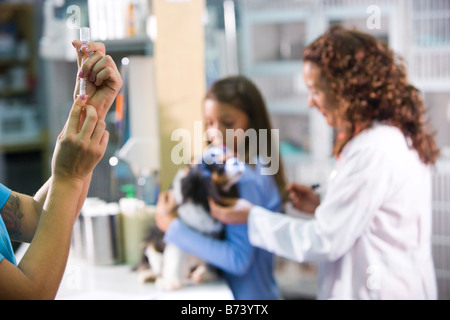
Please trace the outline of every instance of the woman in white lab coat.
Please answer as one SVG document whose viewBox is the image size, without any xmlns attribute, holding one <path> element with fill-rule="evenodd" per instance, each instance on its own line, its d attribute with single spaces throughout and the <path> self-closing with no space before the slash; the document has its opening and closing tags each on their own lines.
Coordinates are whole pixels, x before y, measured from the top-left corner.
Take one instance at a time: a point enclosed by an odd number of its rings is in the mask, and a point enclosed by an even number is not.
<svg viewBox="0 0 450 320">
<path fill-rule="evenodd" d="M 241 223 L 247 221 L 250 241 L 254 245 L 299 262 L 318 262 L 318 299 L 437 299 L 437 289 L 431 250 L 431 168 L 439 154 L 433 136 L 427 129 L 424 106 L 417 89 L 408 83 L 405 70 L 388 46 L 367 34 L 338 27 L 333 27 L 304 50 L 304 78 L 309 90 L 308 105 L 320 110 L 337 133 L 334 152 L 337 159 L 336 167 L 330 178 L 328 189 L 321 202 L 311 189 L 296 185 L 289 187 L 291 199 L 296 207 L 314 213 L 314 219 L 304 220 L 276 214 L 240 199 L 233 208 L 225 208 L 211 202 L 213 216 L 227 223 Z"/>
</svg>

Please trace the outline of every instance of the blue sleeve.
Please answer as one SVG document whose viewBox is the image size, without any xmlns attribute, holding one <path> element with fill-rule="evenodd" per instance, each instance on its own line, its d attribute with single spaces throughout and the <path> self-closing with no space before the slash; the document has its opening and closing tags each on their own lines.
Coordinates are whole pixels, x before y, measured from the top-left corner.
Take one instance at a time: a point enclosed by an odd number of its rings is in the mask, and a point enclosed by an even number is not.
<svg viewBox="0 0 450 320">
<path fill-rule="evenodd" d="M 0 182 L 0 210 L 1 210 L 9 198 L 11 194 L 11 190 L 6 187 L 2 184 Z"/>
<path fill-rule="evenodd" d="M 226 240 L 215 239 L 204 235 L 192 229 L 186 225 L 179 219 L 175 219 L 170 226 L 164 237 L 165 242 L 174 244 L 183 250 L 188 252 L 229 273 L 237 275 L 245 274 L 250 266 L 253 258 L 253 248 L 249 241 L 247 233 L 247 225 L 226 225 Z"/>
<path fill-rule="evenodd" d="M 5 224 L 1 215 L 0 216 L 0 261 L 5 259 L 16 265 L 16 261 L 11 243 Z M 4 185 L 0 184 L 0 210 L 2 209 L 9 198 L 11 194 L 11 190 L 5 187 Z"/>
<path fill-rule="evenodd" d="M 282 208 L 282 202 L 274 176 L 255 175 L 251 177 L 246 179 L 242 179 L 239 184 L 239 189 L 240 197 L 249 201 L 253 204 L 264 208 L 270 211 L 276 212 L 280 212 Z"/>
</svg>

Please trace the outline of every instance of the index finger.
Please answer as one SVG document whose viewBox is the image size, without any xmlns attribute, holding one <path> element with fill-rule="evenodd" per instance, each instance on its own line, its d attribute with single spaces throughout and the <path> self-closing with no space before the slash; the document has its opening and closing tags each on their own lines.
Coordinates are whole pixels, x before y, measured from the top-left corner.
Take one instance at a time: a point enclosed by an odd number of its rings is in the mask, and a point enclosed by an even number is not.
<svg viewBox="0 0 450 320">
<path fill-rule="evenodd" d="M 167 194 L 166 192 L 161 192 L 158 197 L 157 204 L 157 205 L 159 204 L 161 205 L 166 202 Z"/>
<path fill-rule="evenodd" d="M 291 183 L 286 186 L 286 190 L 289 192 L 290 191 L 294 188 L 294 184 L 292 183 Z"/>
<path fill-rule="evenodd" d="M 175 201 L 174 196 L 172 191 L 168 191 L 167 194 L 167 195 L 166 199 L 167 203 L 175 203 Z"/>
<path fill-rule="evenodd" d="M 80 136 L 87 139 L 91 139 L 92 136 L 96 127 L 98 120 L 97 112 L 96 111 L 95 107 L 91 106 L 86 106 L 86 118 L 80 132 Z"/>
<path fill-rule="evenodd" d="M 73 133 L 77 134 L 80 122 L 81 114 L 83 107 L 84 107 L 87 100 L 87 96 L 85 95 L 80 95 L 82 96 L 78 96 L 73 105 L 68 118 L 67 128 L 67 132 Z"/>
<path fill-rule="evenodd" d="M 293 183 L 292 185 L 289 185 L 287 191 L 290 192 L 308 192 L 312 190 L 313 189 L 309 186 L 304 185 L 300 184 Z"/>
<path fill-rule="evenodd" d="M 72 43 L 75 48 L 77 51 L 78 62 L 78 66 L 81 66 L 81 61 L 83 57 L 87 54 L 95 52 L 101 52 L 104 56 L 106 53 L 106 49 L 104 44 L 100 42 L 89 42 L 85 44 L 78 40 L 74 40 Z"/>
</svg>

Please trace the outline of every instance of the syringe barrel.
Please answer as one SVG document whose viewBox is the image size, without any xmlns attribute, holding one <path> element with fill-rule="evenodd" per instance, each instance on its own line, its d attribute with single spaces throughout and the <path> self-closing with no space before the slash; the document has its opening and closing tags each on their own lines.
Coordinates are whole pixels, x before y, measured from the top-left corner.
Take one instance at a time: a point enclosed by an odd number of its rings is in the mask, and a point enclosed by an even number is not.
<svg viewBox="0 0 450 320">
<path fill-rule="evenodd" d="M 90 29 L 87 27 L 83 27 L 81 28 L 80 29 L 80 41 L 84 43 L 90 42 L 90 36 L 91 38 Z"/>
<path fill-rule="evenodd" d="M 80 29 L 80 41 L 84 44 L 90 42 L 90 36 L 91 38 L 90 29 L 87 27 L 83 27 L 81 28 Z M 86 90 L 87 80 L 81 77 L 80 82 L 79 95 L 86 95 Z M 86 56 L 85 55 L 82 59 L 81 64 L 83 64 L 85 59 L 86 59 Z"/>
</svg>

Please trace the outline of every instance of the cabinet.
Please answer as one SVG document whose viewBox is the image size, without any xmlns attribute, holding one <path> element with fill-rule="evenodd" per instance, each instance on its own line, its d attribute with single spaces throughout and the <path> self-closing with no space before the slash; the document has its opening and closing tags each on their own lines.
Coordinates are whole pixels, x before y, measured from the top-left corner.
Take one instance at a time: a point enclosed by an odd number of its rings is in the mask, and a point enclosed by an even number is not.
<svg viewBox="0 0 450 320">
<path fill-rule="evenodd" d="M 438 145 L 441 149 L 441 158 L 436 167 L 433 176 L 433 254 L 438 284 L 438 291 L 439 299 L 450 299 L 450 265 L 449 261 L 450 243 L 450 161 L 450 2 L 445 0 L 428 1 L 418 0 L 408 1 L 408 11 L 411 17 L 409 22 L 410 54 L 411 77 L 414 84 L 423 90 L 425 104 L 429 111 L 432 126 L 436 132 L 436 138 Z"/>
<path fill-rule="evenodd" d="M 54 143 L 66 120 L 69 111 L 73 102 L 73 93 L 77 72 L 77 65 L 75 61 L 66 61 L 64 57 L 57 59 L 44 57 L 43 65 L 46 74 L 45 77 L 53 80 L 52 83 L 46 83 L 47 101 L 49 129 L 51 137 L 50 138 L 51 143 Z M 120 143 L 118 134 L 115 123 L 115 103 L 106 117 L 107 129 L 110 133 L 110 138 L 107 150 L 104 157 L 99 163 L 94 171 L 89 193 L 89 197 L 98 197 L 106 201 L 118 201 L 118 193 L 119 186 L 114 178 L 113 168 L 110 166 L 109 161 L 111 157 L 116 155 Z M 147 56 L 152 54 L 153 50 L 153 46 L 150 40 L 145 37 L 138 37 L 119 40 L 112 40 L 102 41 L 105 45 L 107 53 L 113 58 L 119 69 L 122 65 L 122 59 L 129 56 Z M 132 173 L 128 167 L 121 167 L 121 184 L 136 183 L 132 179 Z M 58 83 L 58 88 L 53 86 L 53 82 Z"/>
<path fill-rule="evenodd" d="M 118 67 L 121 67 L 123 58 L 139 55 L 146 56 L 154 55 L 155 68 L 161 72 L 155 74 L 158 104 L 159 119 L 165 123 L 160 128 L 161 150 L 161 176 L 162 186 L 168 188 L 178 168 L 171 159 L 171 150 L 177 143 L 171 140 L 171 135 L 174 130 L 185 127 L 193 136 L 195 121 L 201 119 L 201 109 L 199 108 L 205 92 L 204 51 L 203 27 L 201 21 L 204 10 L 204 1 L 170 2 L 159 0 L 153 0 L 152 9 L 158 20 L 158 38 L 153 48 L 153 43 L 146 35 L 138 35 L 121 39 L 104 41 L 107 53 L 113 57 Z M 66 55 L 62 53 L 62 57 L 49 56 L 45 57 L 46 78 L 51 79 L 58 84 L 57 89 L 51 85 L 47 85 L 48 113 L 53 142 L 63 125 L 72 102 L 72 93 L 77 72 L 75 61 L 66 61 Z M 110 188 L 118 188 L 112 180 L 109 158 L 117 154 L 118 140 L 116 133 L 114 112 L 116 107 L 113 105 L 107 119 L 107 128 L 111 135 L 110 142 L 105 156 L 94 171 L 89 197 L 99 197 L 107 201 L 117 201 L 118 197 L 111 197 Z M 143 82 L 152 85 L 152 74 L 147 77 Z M 70 43 L 61 34 L 60 38 L 72 49 Z M 153 119 L 141 119 L 151 126 Z M 82 6 L 87 1 L 79 1 L 80 8 L 87 8 Z M 124 81 L 126 91 L 127 78 L 125 74 Z M 52 23 L 61 23 L 53 18 Z M 132 179 L 132 174 L 123 174 Z M 44 34 L 42 43 L 44 43 L 46 34 Z M 91 14 L 90 6 L 86 6 Z M 64 8 L 58 10 L 65 12 Z"/>
<path fill-rule="evenodd" d="M 47 134 L 40 121 L 45 120 L 40 111 L 37 76 L 38 72 L 38 61 L 36 51 L 37 34 L 36 9 L 35 4 L 13 3 L 0 3 L 0 158 L 0 181 L 12 189 L 23 193 L 34 194 L 48 176 L 49 171 L 46 165 L 48 156 L 47 151 Z"/>
<path fill-rule="evenodd" d="M 240 2 L 241 46 L 242 73 L 252 79 L 259 88 L 266 100 L 267 107 L 272 119 L 273 127 L 279 130 L 281 155 L 284 163 L 287 175 L 291 181 L 314 184 L 326 180 L 332 149 L 332 139 L 333 133 L 322 116 L 315 110 L 307 107 L 307 90 L 302 73 L 303 63 L 302 59 L 304 48 L 327 27 L 327 22 L 324 16 L 319 14 L 314 3 L 309 1 L 283 1 L 277 5 L 269 1 L 257 1 L 245 0 Z M 305 170 L 300 166 L 306 166 L 310 169 Z"/>
<path fill-rule="evenodd" d="M 409 24 L 411 43 L 411 51 L 412 77 L 416 84 L 427 91 L 433 91 L 450 92 L 450 1 L 421 1 L 415 0 L 410 3 L 408 8 L 412 18 Z"/>
<path fill-rule="evenodd" d="M 79 39 L 79 30 L 76 25 L 68 27 L 67 22 L 79 22 L 80 26 L 90 26 L 92 30 L 92 41 L 100 41 L 96 38 L 101 35 L 98 31 L 104 27 L 100 23 L 106 22 L 106 10 L 111 8 L 106 1 L 98 1 L 76 0 L 61 2 L 47 0 L 42 2 L 41 11 L 43 15 L 43 32 L 39 42 L 39 54 L 42 59 L 42 74 L 45 104 L 49 135 L 49 149 L 53 150 L 56 139 L 63 127 L 73 102 L 73 94 L 77 73 L 76 53 L 71 44 L 72 39 Z M 97 197 L 107 201 L 118 201 L 119 184 L 135 183 L 132 178 L 132 174 L 128 167 L 120 167 L 121 183 L 117 182 L 114 170 L 109 163 L 110 158 L 116 155 L 120 142 L 115 122 L 115 103 L 106 117 L 107 129 L 110 133 L 110 139 L 106 153 L 94 171 L 88 197 Z M 123 31 L 123 36 L 119 39 L 115 36 L 102 41 L 105 45 L 106 51 L 114 60 L 119 69 L 122 68 L 122 61 L 125 57 L 134 56 L 149 56 L 153 54 L 153 45 L 150 39 L 141 32 L 127 38 Z M 115 19 L 128 13 L 123 10 L 114 12 Z M 96 19 L 94 13 L 102 16 L 103 20 Z M 125 5 L 126 1 L 114 1 L 116 6 L 119 2 Z M 96 22 L 96 26 L 91 26 L 89 22 Z M 148 14 L 142 10 L 142 14 Z M 124 78 L 124 84 L 128 81 Z"/>
</svg>

